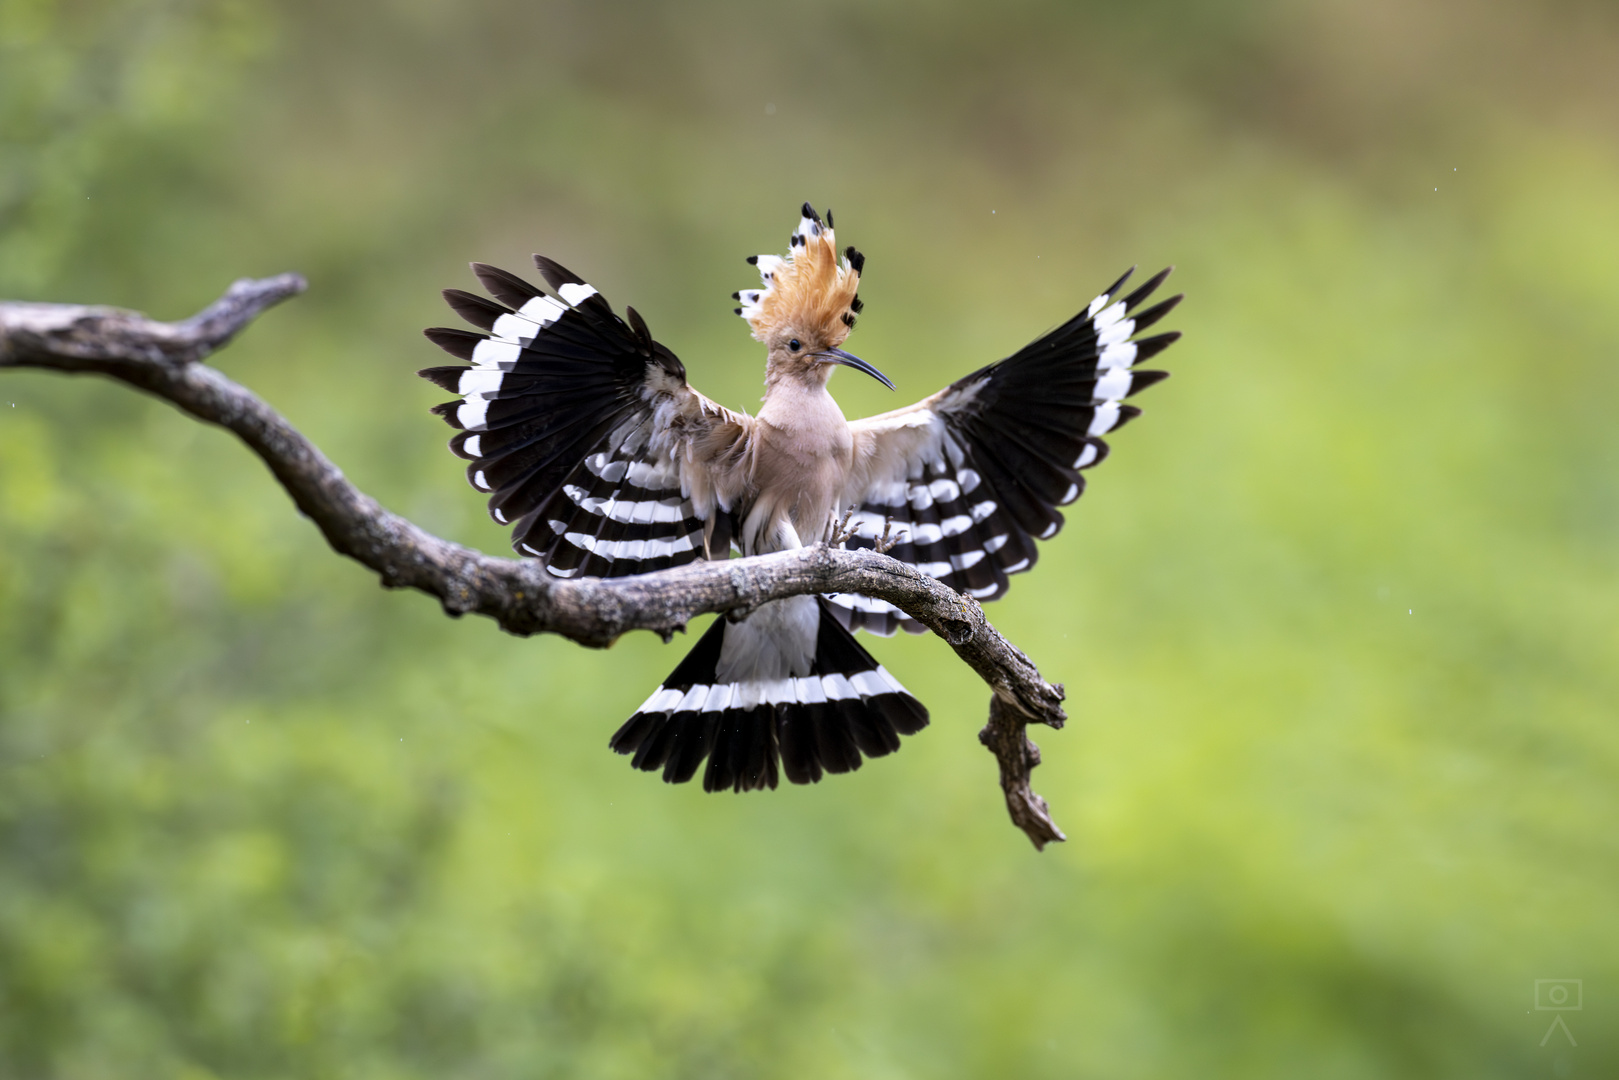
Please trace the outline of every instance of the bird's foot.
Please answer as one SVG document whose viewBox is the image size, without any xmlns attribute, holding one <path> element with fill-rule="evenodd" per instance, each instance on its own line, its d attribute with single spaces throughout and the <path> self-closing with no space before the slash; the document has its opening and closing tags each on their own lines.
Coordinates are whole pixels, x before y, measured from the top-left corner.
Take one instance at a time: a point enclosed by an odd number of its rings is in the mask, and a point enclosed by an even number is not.
<svg viewBox="0 0 1619 1080">
<path fill-rule="evenodd" d="M 885 554 L 905 539 L 908 534 L 906 529 L 893 530 L 893 523 L 891 518 L 885 520 L 884 529 L 880 538 L 875 542 L 874 549 L 881 554 Z"/>
<path fill-rule="evenodd" d="M 847 511 L 834 529 L 828 546 L 842 548 L 848 540 L 852 538 L 857 530 L 848 526 L 856 511 L 857 507 L 851 506 Z"/>
</svg>

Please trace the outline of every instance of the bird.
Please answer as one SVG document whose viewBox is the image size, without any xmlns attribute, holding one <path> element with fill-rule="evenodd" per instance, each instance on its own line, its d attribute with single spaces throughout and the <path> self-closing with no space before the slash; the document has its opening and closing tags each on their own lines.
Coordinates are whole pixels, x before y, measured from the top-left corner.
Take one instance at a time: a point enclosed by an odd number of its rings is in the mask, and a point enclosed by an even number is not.
<svg viewBox="0 0 1619 1080">
<path fill-rule="evenodd" d="M 1108 437 L 1141 411 L 1124 400 L 1168 375 L 1137 367 L 1179 339 L 1179 331 L 1139 337 L 1180 303 L 1180 294 L 1143 308 L 1173 268 L 1121 296 L 1134 267 L 1073 316 L 1026 346 L 905 408 L 849 422 L 827 388 L 832 373 L 845 366 L 895 388 L 877 367 L 842 348 L 864 309 L 858 291 L 866 260 L 854 246 L 838 251 L 831 210 L 823 217 L 806 201 L 785 255 L 750 255 L 761 284 L 732 294 L 736 310 L 766 350 L 764 394 L 757 415 L 724 407 L 689 386 L 685 366 L 630 306 L 621 318 L 595 288 L 549 257 L 533 256 L 549 291 L 489 264 L 470 266 L 488 296 L 450 288 L 442 296 L 474 330 L 430 327 L 424 335 L 465 365 L 429 367 L 418 373 L 457 397 L 432 409 L 457 431 L 449 443 L 496 522 L 511 526 L 514 548 L 558 578 L 615 577 L 831 542 L 876 549 L 982 602 L 1000 597 L 1065 521 L 1060 509 L 1084 492 L 1086 472 L 1109 455 Z M 705 791 L 742 791 L 813 782 L 893 752 L 928 724 L 929 712 L 853 636 L 926 629 L 883 599 L 833 593 L 768 601 L 738 620 L 717 618 L 668 677 L 610 738 L 610 748 L 673 784 L 702 776 Z"/>
</svg>

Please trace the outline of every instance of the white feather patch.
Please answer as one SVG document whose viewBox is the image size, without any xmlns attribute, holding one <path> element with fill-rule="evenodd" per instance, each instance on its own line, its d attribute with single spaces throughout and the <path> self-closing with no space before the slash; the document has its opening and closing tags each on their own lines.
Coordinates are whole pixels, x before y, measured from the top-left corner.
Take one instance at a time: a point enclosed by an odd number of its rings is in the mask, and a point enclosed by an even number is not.
<svg viewBox="0 0 1619 1080">
<path fill-rule="evenodd" d="M 915 564 L 915 568 L 926 575 L 941 579 L 956 571 L 967 569 L 981 561 L 986 553 L 982 550 L 974 550 L 948 556 L 948 561 L 921 563 Z"/>
<path fill-rule="evenodd" d="M 822 680 L 817 677 L 808 677 L 793 679 L 796 700 L 799 704 L 806 705 L 822 704 L 828 700 Z"/>
<path fill-rule="evenodd" d="M 620 502 L 614 497 L 591 497 L 588 490 L 575 485 L 564 485 L 564 493 L 577 505 L 589 512 L 618 522 L 643 524 L 676 522 L 687 520 L 686 505 L 682 500 L 648 500 Z"/>
<path fill-rule="evenodd" d="M 683 693 L 677 689 L 665 689 L 661 684 L 635 712 L 640 713 L 669 713 L 674 711 L 684 697 Z"/>
<path fill-rule="evenodd" d="M 515 314 L 503 314 L 497 318 L 490 332 L 497 338 L 524 344 L 532 342 L 539 332 L 540 328 L 534 321 Z"/>
<path fill-rule="evenodd" d="M 592 296 L 597 295 L 597 291 L 594 287 L 587 284 L 566 283 L 559 287 L 557 291 L 562 300 L 570 306 L 575 308 Z"/>
<path fill-rule="evenodd" d="M 1099 334 L 1109 327 L 1123 319 L 1126 312 L 1126 307 L 1124 301 L 1119 301 L 1102 311 L 1094 317 L 1093 324 Z"/>
<path fill-rule="evenodd" d="M 972 567 L 982 560 L 986 554 L 983 550 L 971 550 L 949 556 L 949 561 L 952 567 L 957 570 L 962 570 Z"/>
<path fill-rule="evenodd" d="M 1129 338 L 1134 331 L 1136 321 L 1132 319 L 1123 319 L 1108 326 L 1098 334 L 1097 346 L 1101 348 L 1122 342 Z"/>
<path fill-rule="evenodd" d="M 598 452 L 587 457 L 584 462 L 587 469 L 594 475 L 611 483 L 615 483 L 622 479 L 628 469 L 630 463 L 626 460 L 613 460 L 609 452 Z"/>
<path fill-rule="evenodd" d="M 906 693 L 904 689 L 880 664 L 876 669 L 848 676 L 853 689 L 863 697 L 872 697 L 890 693 Z"/>
<path fill-rule="evenodd" d="M 854 610 L 877 614 L 883 614 L 898 611 L 893 605 L 886 601 L 857 594 L 837 594 L 828 598 L 840 606 Z"/>
<path fill-rule="evenodd" d="M 708 685 L 695 685 L 681 698 L 674 711 L 679 712 L 691 712 L 702 711 L 705 707 L 706 700 L 710 693 L 711 689 Z"/>
<path fill-rule="evenodd" d="M 1088 435 L 1094 437 L 1102 435 L 1109 431 L 1117 424 L 1120 413 L 1120 405 L 1115 401 L 1110 401 L 1095 407 L 1092 420 L 1087 431 Z"/>
<path fill-rule="evenodd" d="M 463 371 L 458 381 L 457 392 L 463 396 L 498 392 L 502 384 L 505 373 L 497 369 L 474 368 Z"/>
<path fill-rule="evenodd" d="M 521 351 L 521 346 L 512 342 L 486 338 L 475 346 L 472 358 L 474 364 L 485 367 L 493 367 L 503 363 L 515 363 Z"/>
<path fill-rule="evenodd" d="M 890 535 L 902 529 L 909 530 L 911 526 L 908 520 L 886 516 L 867 511 L 858 511 L 851 516 L 849 523 L 855 535 L 861 536 L 880 537 L 885 527 L 889 529 Z"/>
<path fill-rule="evenodd" d="M 1133 374 L 1126 368 L 1110 368 L 1096 383 L 1094 394 L 1096 400 L 1112 402 L 1120 400 L 1129 394 Z"/>
<path fill-rule="evenodd" d="M 488 400 L 481 398 L 473 398 L 466 401 L 457 407 L 456 414 L 458 423 L 465 429 L 477 431 L 485 428 L 489 404 Z"/>
<path fill-rule="evenodd" d="M 626 475 L 629 483 L 647 490 L 667 489 L 678 486 L 678 475 L 664 463 L 630 462 Z"/>
<path fill-rule="evenodd" d="M 821 677 L 825 694 L 829 700 L 844 700 L 858 698 L 860 695 L 847 677 L 841 674 L 830 674 Z"/>
<path fill-rule="evenodd" d="M 671 538 L 647 538 L 632 540 L 604 540 L 584 533 L 570 532 L 563 537 L 571 544 L 581 550 L 591 552 L 608 561 L 642 561 L 679 554 L 694 549 L 694 535 L 688 534 Z"/>
<path fill-rule="evenodd" d="M 1137 355 L 1137 344 L 1132 342 L 1122 342 L 1108 346 L 1103 350 L 1098 359 L 1098 368 L 1118 368 L 1127 367 L 1134 363 Z"/>
<path fill-rule="evenodd" d="M 549 296 L 541 295 L 528 300 L 517 313 L 533 321 L 542 327 L 547 326 L 554 322 L 567 310 L 561 303 Z"/>
</svg>

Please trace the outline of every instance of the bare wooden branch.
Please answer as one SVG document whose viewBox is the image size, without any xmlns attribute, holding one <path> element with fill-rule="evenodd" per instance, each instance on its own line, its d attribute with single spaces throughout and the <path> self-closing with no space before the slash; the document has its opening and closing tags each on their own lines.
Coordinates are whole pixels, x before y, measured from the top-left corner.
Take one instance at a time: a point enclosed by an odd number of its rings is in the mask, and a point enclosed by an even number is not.
<svg viewBox="0 0 1619 1080">
<path fill-rule="evenodd" d="M 1064 726 L 1063 687 L 1045 682 L 1032 662 L 994 630 L 976 601 L 881 553 L 822 545 L 748 558 L 698 563 L 636 577 L 557 579 L 533 561 L 492 557 L 431 535 L 356 489 L 318 449 L 257 396 L 200 361 L 227 343 L 262 311 L 305 290 L 303 278 L 290 274 L 237 282 L 215 303 L 189 320 L 167 324 L 118 308 L 0 301 L 0 366 L 107 375 L 158 396 L 204 422 L 227 428 L 257 454 L 334 549 L 376 571 L 387 588 L 412 588 L 437 597 L 449 615 L 486 614 L 512 634 L 556 633 L 588 646 L 604 647 L 630 630 L 650 630 L 668 640 L 699 614 L 750 610 L 770 600 L 812 593 L 856 593 L 889 601 L 939 635 L 993 690 L 989 721 L 979 738 L 996 756 L 1010 816 L 1038 847 L 1065 838 L 1028 782 L 1039 752 L 1024 732 L 1028 723 Z"/>
<path fill-rule="evenodd" d="M 232 284 L 223 296 L 194 317 L 173 324 L 151 320 L 140 313 L 112 307 L 10 302 L 0 301 L 0 366 L 31 366 L 75 370 L 102 370 L 89 365 L 101 361 L 170 366 L 200 361 L 224 345 L 264 310 L 303 292 L 308 285 L 300 275 L 284 274 L 268 279 L 242 279 Z"/>
<path fill-rule="evenodd" d="M 989 721 L 979 734 L 980 741 L 995 755 L 1000 766 L 1001 784 L 1008 811 L 1013 823 L 1025 832 L 1038 850 L 1043 850 L 1045 843 L 1067 839 L 1051 818 L 1046 801 L 1030 788 L 1030 771 L 1041 763 L 1039 748 L 1026 735 L 1026 720 L 998 694 L 991 699 Z"/>
</svg>

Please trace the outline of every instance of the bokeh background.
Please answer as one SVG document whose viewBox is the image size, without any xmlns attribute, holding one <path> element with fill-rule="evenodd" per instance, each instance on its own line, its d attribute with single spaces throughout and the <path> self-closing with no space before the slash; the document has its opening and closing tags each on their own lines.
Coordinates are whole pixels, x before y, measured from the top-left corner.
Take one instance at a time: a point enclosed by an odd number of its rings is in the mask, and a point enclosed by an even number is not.
<svg viewBox="0 0 1619 1080">
<path fill-rule="evenodd" d="M 807 198 L 870 256 L 856 348 L 897 380 L 901 396 L 847 375 L 833 385 L 850 416 L 890 408 L 1013 350 L 1081 306 L 1125 266 L 1176 263 L 1184 339 L 1061 534 L 991 615 L 1069 693 L 1071 725 L 1043 735 L 1038 783 L 1071 840 L 1038 856 L 1005 819 L 991 758 L 976 744 L 989 693 L 936 639 L 869 642 L 935 719 L 902 753 L 807 789 L 718 797 L 631 771 L 605 740 L 688 648 L 640 634 L 599 652 L 456 620 L 335 555 L 236 441 L 117 385 L 29 372 L 0 372 L 0 1075 L 7 1077 L 1566 1077 L 1619 1073 L 1619 10 L 1606 0 L 1140 0 L 1127 4 L 315 2 L 311 0 L 0 0 L 0 297 L 118 304 L 177 319 L 241 276 L 300 270 L 312 286 L 216 358 L 317 441 L 362 488 L 431 529 L 493 553 L 508 550 L 426 409 L 444 397 L 412 373 L 441 359 L 418 329 L 453 322 L 437 290 L 471 284 L 470 258 L 521 268 L 544 250 L 644 316 L 710 395 L 756 407 L 762 354 L 730 311 L 749 253 L 778 250 Z M 1533 997 L 1541 978 L 1584 980 L 1571 1046 Z"/>
</svg>

